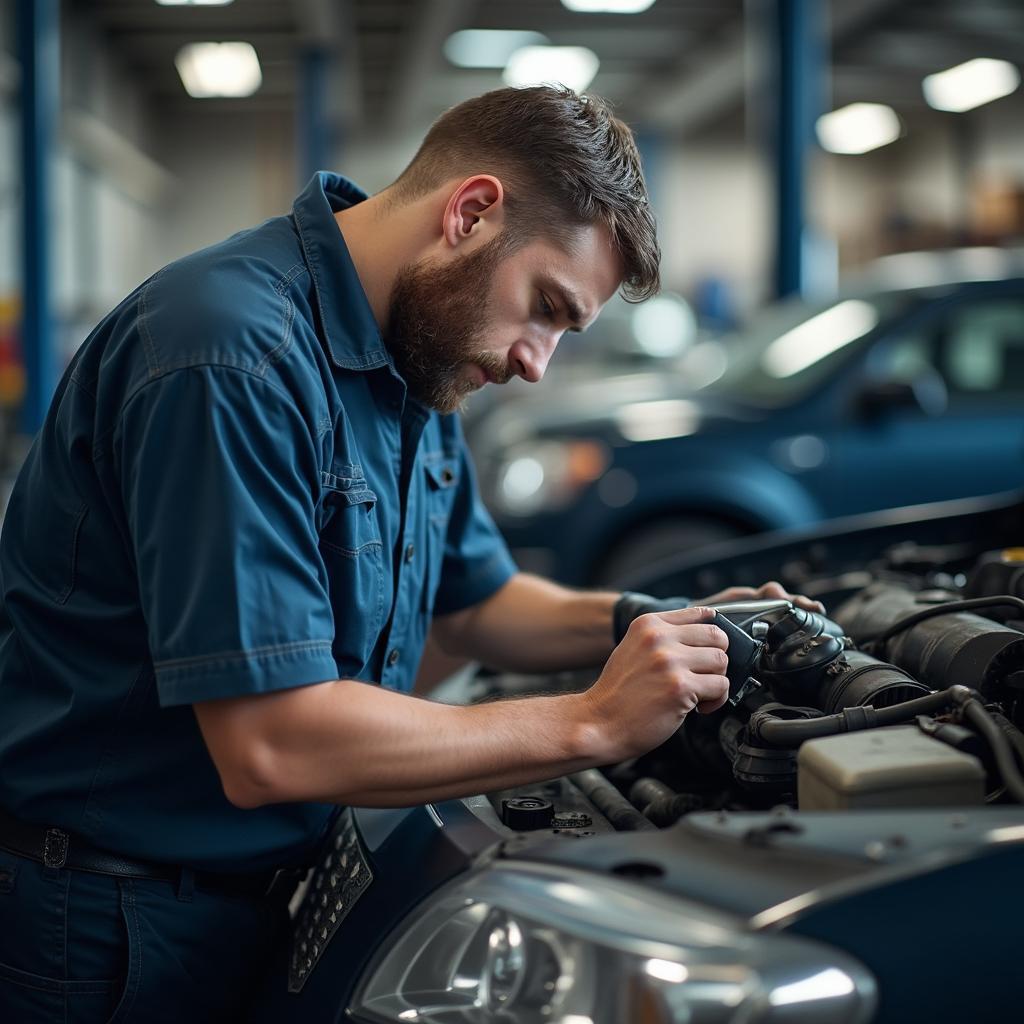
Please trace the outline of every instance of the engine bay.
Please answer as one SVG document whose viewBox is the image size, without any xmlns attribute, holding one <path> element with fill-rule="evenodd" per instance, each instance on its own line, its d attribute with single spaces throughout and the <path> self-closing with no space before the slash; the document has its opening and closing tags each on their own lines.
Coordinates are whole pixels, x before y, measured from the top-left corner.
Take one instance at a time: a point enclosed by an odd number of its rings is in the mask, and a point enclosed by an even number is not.
<svg viewBox="0 0 1024 1024">
<path fill-rule="evenodd" d="M 793 812 L 961 809 L 1003 805 L 1008 812 L 1024 800 L 1024 548 L 981 549 L 963 542 L 924 545 L 899 540 L 853 570 L 815 572 L 809 561 L 790 560 L 786 587 L 821 599 L 828 611 L 820 615 L 779 600 L 717 605 L 719 623 L 730 636 L 730 700 L 712 714 L 690 713 L 672 738 L 643 756 L 538 786 L 487 794 L 487 802 L 504 825 L 513 831 L 585 837 L 608 831 L 645 831 L 670 827 L 694 813 Z M 537 691 L 537 678 L 484 674 L 477 679 L 474 698 L 491 699 Z M 593 674 L 568 673 L 546 680 L 545 690 L 585 689 Z"/>
</svg>

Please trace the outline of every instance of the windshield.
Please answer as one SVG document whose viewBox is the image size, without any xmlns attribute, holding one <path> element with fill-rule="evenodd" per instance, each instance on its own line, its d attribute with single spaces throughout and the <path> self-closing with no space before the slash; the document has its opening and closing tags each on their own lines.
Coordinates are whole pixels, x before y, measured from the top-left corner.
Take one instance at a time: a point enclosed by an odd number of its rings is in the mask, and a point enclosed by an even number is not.
<svg viewBox="0 0 1024 1024">
<path fill-rule="evenodd" d="M 815 388 L 831 373 L 833 368 L 859 348 L 858 343 L 882 323 L 904 312 L 913 302 L 912 292 L 881 293 L 853 295 L 826 303 L 812 304 L 800 299 L 792 299 L 767 308 L 744 330 L 721 339 L 728 353 L 728 368 L 709 388 L 755 404 L 772 406 L 790 403 Z"/>
</svg>

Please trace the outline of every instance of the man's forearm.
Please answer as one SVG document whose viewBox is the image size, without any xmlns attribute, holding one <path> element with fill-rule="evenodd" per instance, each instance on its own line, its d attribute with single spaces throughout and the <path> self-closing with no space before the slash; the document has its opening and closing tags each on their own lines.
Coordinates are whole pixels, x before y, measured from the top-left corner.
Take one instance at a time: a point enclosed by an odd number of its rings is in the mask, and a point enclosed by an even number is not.
<svg viewBox="0 0 1024 1024">
<path fill-rule="evenodd" d="M 478 660 L 492 667 L 508 671 L 540 672 L 602 666 L 613 649 L 612 610 L 619 593 L 576 591 L 530 574 L 519 573 L 491 597 L 473 608 L 434 620 L 433 635 L 445 650 Z"/>
<path fill-rule="evenodd" d="M 235 701 L 197 705 L 198 718 L 230 799 L 240 806 L 253 807 L 268 803 L 298 801 L 336 802 L 358 806 L 403 806 L 493 790 L 553 777 L 608 760 L 615 751 L 603 749 L 602 738 L 587 714 L 586 698 L 581 694 L 530 698 L 464 707 L 436 704 L 347 679 L 260 697 L 240 708 Z M 218 721 L 218 704 L 234 704 L 230 718 Z"/>
</svg>

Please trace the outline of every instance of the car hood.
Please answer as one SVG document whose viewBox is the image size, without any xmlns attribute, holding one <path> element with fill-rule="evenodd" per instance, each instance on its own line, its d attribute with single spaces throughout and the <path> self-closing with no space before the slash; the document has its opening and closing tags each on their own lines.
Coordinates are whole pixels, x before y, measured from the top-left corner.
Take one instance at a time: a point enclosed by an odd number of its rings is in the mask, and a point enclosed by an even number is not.
<svg viewBox="0 0 1024 1024">
<path fill-rule="evenodd" d="M 817 901 L 846 898 L 894 879 L 924 874 L 945 866 L 981 858 L 997 849 L 1013 849 L 1013 855 L 1024 860 L 1024 813 L 1020 807 L 969 808 L 951 815 L 948 809 L 937 809 L 820 813 L 796 817 L 778 812 L 696 813 L 672 827 L 660 831 L 621 833 L 598 836 L 583 844 L 553 836 L 514 850 L 516 857 L 619 875 L 630 875 L 629 865 L 643 863 L 645 884 L 748 918 L 785 916 L 782 912 L 798 905 L 805 909 Z"/>
</svg>

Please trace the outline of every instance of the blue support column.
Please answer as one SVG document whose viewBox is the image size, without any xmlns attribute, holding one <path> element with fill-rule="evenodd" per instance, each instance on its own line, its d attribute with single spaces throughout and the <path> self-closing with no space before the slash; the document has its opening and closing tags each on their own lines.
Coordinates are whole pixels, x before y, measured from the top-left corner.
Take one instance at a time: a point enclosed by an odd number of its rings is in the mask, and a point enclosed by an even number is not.
<svg viewBox="0 0 1024 1024">
<path fill-rule="evenodd" d="M 21 427 L 30 435 L 37 432 L 42 423 L 56 385 L 58 370 L 52 302 L 50 250 L 53 235 L 52 188 L 51 184 L 56 125 L 59 109 L 59 0 L 17 0 L 18 53 L 21 66 L 21 164 L 23 191 L 23 299 L 22 346 L 27 380 Z"/>
<path fill-rule="evenodd" d="M 329 167 L 331 156 L 330 122 L 327 114 L 328 106 L 328 87 L 331 65 L 331 55 L 326 49 L 314 47 L 306 50 L 301 57 L 300 68 L 300 92 L 296 120 L 297 127 L 299 186 L 304 186 L 315 172 Z"/>
<path fill-rule="evenodd" d="M 805 196 L 807 185 L 807 161 L 813 138 L 814 122 L 820 111 L 823 76 L 823 49 L 819 20 L 821 16 L 819 0 L 775 0 L 774 19 L 776 85 L 775 150 L 776 180 L 776 221 L 775 286 L 778 297 L 803 292 L 806 282 L 805 255 Z"/>
</svg>

